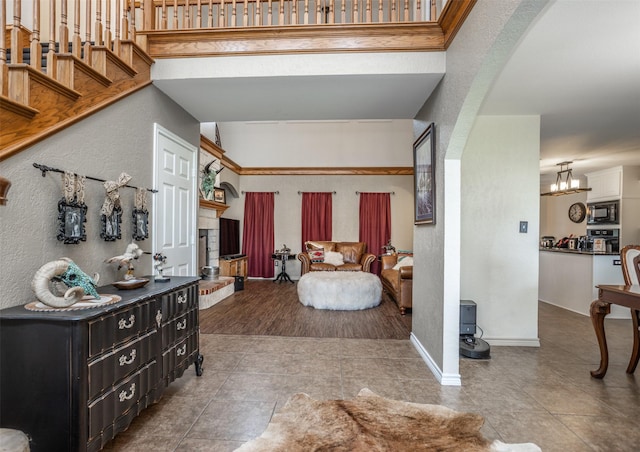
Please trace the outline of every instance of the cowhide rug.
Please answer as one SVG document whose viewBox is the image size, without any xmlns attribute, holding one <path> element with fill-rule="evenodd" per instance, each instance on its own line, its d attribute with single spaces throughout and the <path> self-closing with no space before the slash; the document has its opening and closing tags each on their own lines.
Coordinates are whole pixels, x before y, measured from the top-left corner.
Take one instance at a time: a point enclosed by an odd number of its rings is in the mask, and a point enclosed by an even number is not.
<svg viewBox="0 0 640 452">
<path fill-rule="evenodd" d="M 305 394 L 297 394 L 291 397 L 280 412 L 276 413 L 261 436 L 241 446 L 235 452 L 312 451 L 354 452 L 393 451 L 457 451 L 472 452 L 541 451 L 535 444 L 507 444 L 497 441 L 492 442 L 483 437 L 479 431 L 484 421 L 481 415 L 457 412 L 443 406 L 411 403 L 383 398 L 363 388 L 354 400 L 339 400 L 317 401 Z"/>
</svg>

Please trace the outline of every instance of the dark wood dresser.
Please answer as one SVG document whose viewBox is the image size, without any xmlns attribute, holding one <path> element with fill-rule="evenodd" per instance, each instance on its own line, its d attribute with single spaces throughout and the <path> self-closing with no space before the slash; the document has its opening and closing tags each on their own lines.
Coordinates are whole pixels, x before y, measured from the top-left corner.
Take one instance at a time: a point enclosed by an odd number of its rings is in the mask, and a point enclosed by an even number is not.
<svg viewBox="0 0 640 452">
<path fill-rule="evenodd" d="M 192 363 L 198 376 L 202 374 L 202 356 L 199 352 L 198 277 L 172 277 L 169 282 L 157 283 L 152 280 L 144 287 L 131 290 L 119 290 L 112 286 L 99 287 L 98 293 L 122 296 L 122 301 L 109 305 L 80 310 L 35 311 L 19 306 L 0 310 L 0 426 L 20 430 L 30 437 L 31 451 L 98 451 L 118 433 L 125 430 L 141 410 L 160 399 L 165 386 L 181 376 Z"/>
</svg>

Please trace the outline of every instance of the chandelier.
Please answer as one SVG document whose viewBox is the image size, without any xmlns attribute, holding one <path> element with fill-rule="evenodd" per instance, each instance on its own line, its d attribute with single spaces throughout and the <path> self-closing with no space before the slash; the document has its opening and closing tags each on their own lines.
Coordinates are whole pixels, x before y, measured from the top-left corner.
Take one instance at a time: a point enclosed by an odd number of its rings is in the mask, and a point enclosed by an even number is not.
<svg viewBox="0 0 640 452">
<path fill-rule="evenodd" d="M 561 168 L 557 173 L 556 183 L 551 184 L 549 192 L 540 194 L 543 196 L 557 196 L 577 193 L 592 190 L 589 188 L 580 188 L 580 183 L 579 179 L 573 177 L 571 168 L 569 166 L 573 161 L 565 161 L 557 164 Z"/>
</svg>

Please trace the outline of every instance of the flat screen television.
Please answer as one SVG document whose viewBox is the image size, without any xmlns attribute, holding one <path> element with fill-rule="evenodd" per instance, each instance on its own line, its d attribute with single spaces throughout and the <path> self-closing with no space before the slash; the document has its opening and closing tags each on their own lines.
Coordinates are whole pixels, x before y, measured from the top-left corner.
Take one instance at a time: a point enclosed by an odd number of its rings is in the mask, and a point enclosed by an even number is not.
<svg viewBox="0 0 640 452">
<path fill-rule="evenodd" d="M 229 255 L 240 254 L 240 222 L 239 220 L 224 218 L 220 218 L 219 227 L 220 225 L 219 250 L 219 256 L 221 257 Z"/>
</svg>

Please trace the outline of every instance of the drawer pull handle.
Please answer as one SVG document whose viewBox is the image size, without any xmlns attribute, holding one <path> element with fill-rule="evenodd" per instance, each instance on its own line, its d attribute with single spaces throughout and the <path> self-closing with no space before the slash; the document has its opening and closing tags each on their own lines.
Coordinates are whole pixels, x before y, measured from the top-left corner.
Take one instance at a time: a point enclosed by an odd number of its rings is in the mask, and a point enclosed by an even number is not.
<svg viewBox="0 0 640 452">
<path fill-rule="evenodd" d="M 178 295 L 177 299 L 177 303 L 179 304 L 183 304 L 187 302 L 187 298 L 186 295 L 185 295 L 181 293 L 181 294 Z"/>
<path fill-rule="evenodd" d="M 130 394 L 127 394 L 126 390 L 123 390 L 119 395 L 119 401 L 122 402 L 132 399 L 134 397 L 135 391 L 136 386 L 135 383 L 132 383 L 129 390 L 130 390 Z"/>
<path fill-rule="evenodd" d="M 176 350 L 177 356 L 184 356 L 186 353 L 187 346 L 185 343 L 182 347 Z"/>
<path fill-rule="evenodd" d="M 130 354 L 130 360 L 129 358 L 128 360 L 126 355 L 122 355 L 119 359 L 119 365 L 121 366 L 128 365 L 132 364 L 135 360 L 137 354 L 135 349 L 133 349 Z"/>
<path fill-rule="evenodd" d="M 178 331 L 183 330 L 185 330 L 187 326 L 187 319 L 184 319 L 182 323 L 182 324 L 179 322 L 177 322 L 177 329 Z"/>
<path fill-rule="evenodd" d="M 132 314 L 129 318 L 128 324 L 125 319 L 123 319 L 119 320 L 118 327 L 119 325 L 119 329 L 128 329 L 132 328 L 135 322 L 135 315 Z"/>
<path fill-rule="evenodd" d="M 162 318 L 162 314 L 160 310 L 158 310 L 156 315 L 155 318 L 158 328 L 160 327 Z"/>
</svg>

